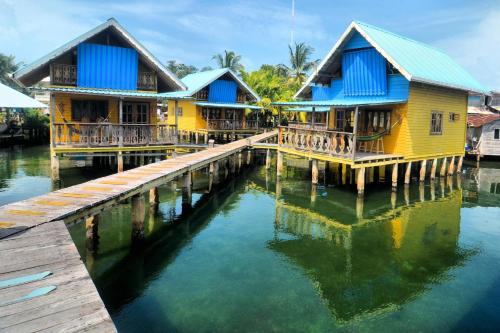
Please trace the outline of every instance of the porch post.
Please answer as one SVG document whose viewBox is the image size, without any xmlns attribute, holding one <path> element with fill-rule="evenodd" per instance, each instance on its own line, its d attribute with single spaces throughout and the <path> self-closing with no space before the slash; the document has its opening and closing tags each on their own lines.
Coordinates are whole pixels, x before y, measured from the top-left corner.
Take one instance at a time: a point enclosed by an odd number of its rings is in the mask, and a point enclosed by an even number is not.
<svg viewBox="0 0 500 333">
<path fill-rule="evenodd" d="M 175 126 L 178 131 L 178 100 L 175 100 L 174 103 L 174 114 Z"/>
<path fill-rule="evenodd" d="M 315 108 L 313 105 L 312 110 L 311 129 L 314 129 L 315 125 Z"/>
<path fill-rule="evenodd" d="M 278 106 L 278 128 L 281 124 L 281 106 Z"/>
<path fill-rule="evenodd" d="M 353 162 L 355 160 L 355 156 L 357 143 L 357 136 L 358 118 L 358 111 L 359 107 L 357 105 L 355 109 L 354 122 L 353 134 L 352 147 L 352 158 Z"/>
<path fill-rule="evenodd" d="M 259 114 L 260 110 L 261 109 L 257 110 L 256 121 L 256 130 L 260 129 L 259 128 Z"/>
</svg>

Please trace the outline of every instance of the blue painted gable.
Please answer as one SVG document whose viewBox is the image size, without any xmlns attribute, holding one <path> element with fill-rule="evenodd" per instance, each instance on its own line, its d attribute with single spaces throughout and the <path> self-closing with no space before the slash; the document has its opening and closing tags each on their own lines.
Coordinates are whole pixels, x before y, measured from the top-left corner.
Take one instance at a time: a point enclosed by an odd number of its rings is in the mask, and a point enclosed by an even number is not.
<svg viewBox="0 0 500 333">
<path fill-rule="evenodd" d="M 77 46 L 77 87 L 98 88 L 116 89 L 123 90 L 137 90 L 138 64 L 138 54 L 135 49 L 86 43 L 83 43 Z"/>
<path fill-rule="evenodd" d="M 348 50 L 364 48 L 372 47 L 372 46 L 359 32 L 355 31 L 350 39 L 348 40 L 343 49 Z"/>
<path fill-rule="evenodd" d="M 215 103 L 236 103 L 237 97 L 237 83 L 233 81 L 225 80 L 215 80 L 209 85 L 208 102 Z"/>
<path fill-rule="evenodd" d="M 387 66 L 385 58 L 381 55 L 373 48 L 369 48 L 354 51 L 344 52 L 342 58 L 342 74 L 344 82 L 344 93 L 348 96 L 362 96 L 385 95 L 387 92 Z"/>
</svg>

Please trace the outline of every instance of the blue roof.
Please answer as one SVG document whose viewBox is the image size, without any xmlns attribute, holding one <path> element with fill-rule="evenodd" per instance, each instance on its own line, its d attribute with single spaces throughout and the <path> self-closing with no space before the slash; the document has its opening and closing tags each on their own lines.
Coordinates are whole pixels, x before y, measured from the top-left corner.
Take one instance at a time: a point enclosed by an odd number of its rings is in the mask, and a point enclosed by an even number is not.
<svg viewBox="0 0 500 333">
<path fill-rule="evenodd" d="M 209 70 L 190 74 L 186 76 L 181 80 L 184 85 L 188 88 L 186 91 L 180 91 L 158 94 L 162 97 L 171 98 L 187 98 L 191 97 L 200 90 L 207 86 L 219 78 L 226 73 L 230 73 L 238 84 L 246 89 L 250 93 L 259 101 L 259 96 L 249 87 L 233 72 L 228 68 L 221 68 L 219 69 Z"/>
<path fill-rule="evenodd" d="M 262 108 L 258 106 L 245 104 L 237 103 L 220 103 L 200 102 L 193 103 L 198 106 L 207 107 L 225 108 L 236 109 L 254 109 L 258 110 L 262 109 Z"/>
<path fill-rule="evenodd" d="M 339 40 L 322 61 L 315 72 L 308 79 L 295 96 L 297 97 L 315 81 L 323 71 L 339 57 L 343 49 L 355 34 L 356 30 L 362 36 L 395 67 L 403 74 L 408 81 L 414 81 L 480 93 L 489 94 L 489 89 L 480 83 L 454 60 L 442 51 L 434 47 L 365 23 L 353 21 Z"/>
<path fill-rule="evenodd" d="M 384 96 L 362 96 L 352 97 L 346 96 L 348 97 L 342 97 L 329 100 L 313 101 L 282 102 L 276 102 L 272 103 L 273 105 L 288 106 L 311 107 L 313 106 L 318 107 L 344 107 L 367 106 L 383 105 L 394 104 L 399 104 L 406 103 L 407 99 L 404 98 L 400 99 L 394 99 L 388 98 Z"/>
<path fill-rule="evenodd" d="M 33 90 L 50 91 L 66 93 L 82 94 L 97 95 L 105 96 L 128 97 L 156 98 L 158 98 L 158 94 L 155 92 L 146 92 L 126 90 L 99 89 L 88 88 L 67 87 L 41 87 L 37 88 L 33 88 Z"/>
<path fill-rule="evenodd" d="M 295 107 L 289 108 L 283 111 L 298 112 L 312 112 L 312 107 L 298 106 L 299 107 Z M 330 111 L 330 107 L 316 107 L 315 110 L 315 112 L 326 112 Z"/>
</svg>

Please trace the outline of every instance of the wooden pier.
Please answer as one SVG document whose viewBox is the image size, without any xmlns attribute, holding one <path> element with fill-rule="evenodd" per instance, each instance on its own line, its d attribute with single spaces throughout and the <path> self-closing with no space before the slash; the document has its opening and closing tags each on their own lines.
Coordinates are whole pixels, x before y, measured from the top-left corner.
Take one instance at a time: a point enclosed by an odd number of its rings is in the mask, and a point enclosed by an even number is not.
<svg viewBox="0 0 500 333">
<path fill-rule="evenodd" d="M 272 131 L 194 153 L 184 155 L 94 180 L 29 199 L 0 207 L 0 331 L 29 332 L 42 330 L 53 331 L 85 331 L 114 332 L 115 328 L 107 311 L 94 286 L 65 226 L 65 223 L 85 219 L 90 228 L 99 220 L 94 217 L 103 210 L 131 197 L 133 219 L 140 219 L 144 206 L 144 193 L 150 190 L 150 200 L 156 200 L 156 187 L 183 176 L 186 193 L 191 193 L 191 173 L 196 170 L 208 167 L 211 171 L 218 168 L 218 161 L 226 159 L 236 162 L 236 156 L 240 157 L 243 150 L 251 148 L 253 144 L 271 139 L 277 136 L 277 131 Z M 51 273 L 39 279 L 34 279 L 39 275 L 47 272 Z"/>
</svg>

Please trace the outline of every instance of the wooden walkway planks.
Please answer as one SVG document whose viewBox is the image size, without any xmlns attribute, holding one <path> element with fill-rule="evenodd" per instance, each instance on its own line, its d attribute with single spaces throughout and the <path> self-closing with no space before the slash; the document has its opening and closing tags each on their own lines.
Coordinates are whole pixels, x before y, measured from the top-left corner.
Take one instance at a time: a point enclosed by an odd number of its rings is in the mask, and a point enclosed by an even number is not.
<svg viewBox="0 0 500 333">
<path fill-rule="evenodd" d="M 83 263 L 67 229 L 63 221 L 53 221 L 0 240 L 0 281 L 26 276 L 50 270 L 51 274 L 43 279 L 0 289 L 0 332 L 6 332 L 67 331 L 76 332 L 80 331 L 95 330 L 102 332 L 116 332 L 114 325 Z M 26 295 L 39 288 L 55 285 L 56 289 L 44 295 L 10 304 L 5 304 Z"/>
<path fill-rule="evenodd" d="M 227 157 L 249 147 L 254 143 L 271 138 L 277 135 L 277 131 L 265 133 L 191 154 L 185 155 L 105 177 L 29 199 L 0 207 L 0 281 L 51 271 L 51 275 L 41 280 L 8 287 L 0 288 L 0 332 L 77 331 L 116 332 L 115 327 L 89 275 L 67 230 L 63 220 L 71 221 L 97 213 L 103 209 L 136 194 L 143 193 L 152 188 L 163 184 L 185 173 L 205 167 L 210 163 Z M 44 295 L 10 304 L 14 300 L 27 295 L 33 291 L 55 285 L 56 289 Z"/>
</svg>

